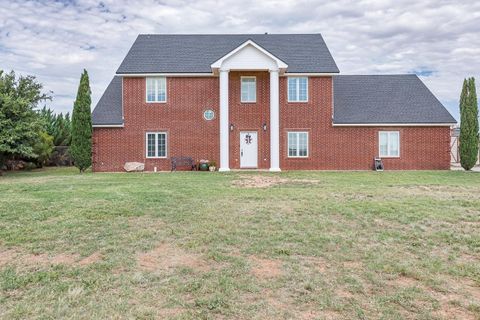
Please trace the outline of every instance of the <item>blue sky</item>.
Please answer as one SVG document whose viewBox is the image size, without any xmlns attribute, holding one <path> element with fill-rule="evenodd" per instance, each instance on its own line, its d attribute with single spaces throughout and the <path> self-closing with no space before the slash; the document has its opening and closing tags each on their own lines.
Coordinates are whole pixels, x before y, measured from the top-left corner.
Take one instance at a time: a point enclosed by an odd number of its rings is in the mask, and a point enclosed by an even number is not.
<svg viewBox="0 0 480 320">
<path fill-rule="evenodd" d="M 375 0 L 299 1 L 249 0 L 240 1 L 188 0 L 140 0 L 135 2 L 119 0 L 91 1 L 55 1 L 44 0 L 30 1 L 0 0 L 0 70 L 14 70 L 18 73 L 35 75 L 44 85 L 46 91 L 51 91 L 54 99 L 48 105 L 58 112 L 71 111 L 80 75 L 84 67 L 89 71 L 93 96 L 93 108 L 136 37 L 140 33 L 322 33 L 340 69 L 342 74 L 383 74 L 416 73 L 458 120 L 458 99 L 464 77 L 475 76 L 480 81 L 480 1 L 422 0 Z"/>
</svg>

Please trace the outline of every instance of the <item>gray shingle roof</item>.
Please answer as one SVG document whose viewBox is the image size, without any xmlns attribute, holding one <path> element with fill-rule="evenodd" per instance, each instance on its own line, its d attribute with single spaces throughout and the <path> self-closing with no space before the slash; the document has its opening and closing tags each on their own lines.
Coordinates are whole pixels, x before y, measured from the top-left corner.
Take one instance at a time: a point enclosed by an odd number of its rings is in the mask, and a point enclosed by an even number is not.
<svg viewBox="0 0 480 320">
<path fill-rule="evenodd" d="M 412 74 L 403 75 L 342 75 L 334 76 L 334 124 L 363 124 L 396 123 L 405 124 L 424 123 L 428 124 L 443 123 L 456 123 L 455 119 L 417 76 Z"/>
<path fill-rule="evenodd" d="M 92 121 L 93 125 L 119 125 L 123 124 L 122 99 L 122 77 L 118 76 L 114 76 L 104 93 L 98 102 L 95 108 L 92 113 Z"/>
<path fill-rule="evenodd" d="M 339 71 L 333 58 L 320 34 L 248 34 L 226 35 L 174 35 L 157 34 L 153 35 L 139 35 L 117 71 L 118 74 L 152 73 L 211 73 L 211 64 L 250 39 L 281 60 L 288 64 L 287 72 L 298 73 L 338 73 Z"/>
</svg>

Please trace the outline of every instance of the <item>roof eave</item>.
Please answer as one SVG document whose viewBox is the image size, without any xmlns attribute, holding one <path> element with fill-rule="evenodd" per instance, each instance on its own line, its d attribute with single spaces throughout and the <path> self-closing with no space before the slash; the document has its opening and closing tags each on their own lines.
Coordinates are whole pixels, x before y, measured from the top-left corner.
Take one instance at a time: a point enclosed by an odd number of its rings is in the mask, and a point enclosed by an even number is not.
<svg viewBox="0 0 480 320">
<path fill-rule="evenodd" d="M 409 123 L 407 122 L 401 123 L 350 123 L 333 122 L 332 125 L 335 126 L 341 127 L 342 126 L 346 127 L 347 126 L 368 127 L 385 127 L 389 126 L 393 127 L 404 126 L 418 127 L 435 126 L 449 126 L 449 127 L 454 125 L 458 123 L 456 122 L 452 122 L 430 123 L 419 123 L 421 122 Z"/>
</svg>

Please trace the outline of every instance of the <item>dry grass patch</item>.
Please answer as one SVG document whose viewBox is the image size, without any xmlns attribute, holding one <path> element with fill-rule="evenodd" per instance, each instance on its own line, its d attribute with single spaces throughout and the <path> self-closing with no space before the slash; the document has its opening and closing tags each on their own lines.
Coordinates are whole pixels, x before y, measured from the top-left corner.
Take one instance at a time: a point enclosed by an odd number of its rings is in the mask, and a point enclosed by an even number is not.
<svg viewBox="0 0 480 320">
<path fill-rule="evenodd" d="M 0 267 L 5 265 L 12 264 L 28 267 L 42 265 L 40 266 L 57 265 L 82 266 L 87 266 L 102 260 L 102 256 L 100 252 L 96 252 L 89 256 L 83 258 L 78 254 L 71 254 L 61 253 L 53 255 L 45 253 L 37 254 L 32 254 L 18 248 L 12 249 L 0 250 Z"/>
<path fill-rule="evenodd" d="M 443 319 L 477 319 L 475 315 L 467 309 L 468 305 L 473 302 L 478 304 L 480 301 L 480 288 L 472 282 L 454 278 L 446 279 L 444 286 L 446 290 L 444 291 L 439 291 L 425 285 L 419 280 L 410 277 L 400 276 L 387 282 L 389 287 L 393 289 L 417 288 L 424 292 L 438 303 L 438 308 L 433 314 Z"/>
<path fill-rule="evenodd" d="M 267 175 L 260 174 L 256 175 L 241 175 L 240 179 L 232 181 L 232 185 L 245 188 L 266 188 L 278 185 L 287 184 L 287 183 L 292 184 L 316 184 L 320 181 L 312 179 L 297 179 L 283 178 L 279 176 L 275 175 Z"/>
<path fill-rule="evenodd" d="M 277 260 L 268 259 L 251 256 L 249 259 L 252 265 L 251 272 L 254 276 L 260 279 L 265 279 L 276 278 L 282 276 L 283 274 L 282 264 L 281 261 Z"/>
<path fill-rule="evenodd" d="M 145 271 L 150 271 L 165 270 L 179 268 L 188 268 L 199 271 L 207 271 L 211 268 L 206 261 L 196 254 L 186 252 L 185 250 L 175 246 L 167 244 L 161 244 L 150 251 L 138 255 L 137 260 L 138 266 Z"/>
<path fill-rule="evenodd" d="M 239 187 L 250 188 L 266 188 L 277 185 L 286 183 L 290 180 L 278 176 L 266 175 L 244 175 L 238 180 L 233 180 L 232 184 Z"/>
</svg>

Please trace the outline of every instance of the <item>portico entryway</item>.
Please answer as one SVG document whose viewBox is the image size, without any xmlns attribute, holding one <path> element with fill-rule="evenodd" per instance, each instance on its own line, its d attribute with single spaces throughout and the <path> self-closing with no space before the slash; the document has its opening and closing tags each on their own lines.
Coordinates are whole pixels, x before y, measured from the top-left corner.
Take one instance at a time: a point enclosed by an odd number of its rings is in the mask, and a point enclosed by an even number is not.
<svg viewBox="0 0 480 320">
<path fill-rule="evenodd" d="M 249 40 L 238 47 L 211 65 L 213 72 L 219 74 L 220 88 L 219 92 L 220 108 L 220 164 L 219 171 L 230 171 L 230 148 L 229 144 L 230 132 L 234 125 L 229 122 L 229 71 L 268 71 L 270 75 L 270 120 L 268 125 L 270 129 L 270 171 L 280 171 L 279 150 L 280 135 L 279 120 L 279 74 L 285 72 L 287 65 L 282 61 L 251 40 Z"/>
</svg>

